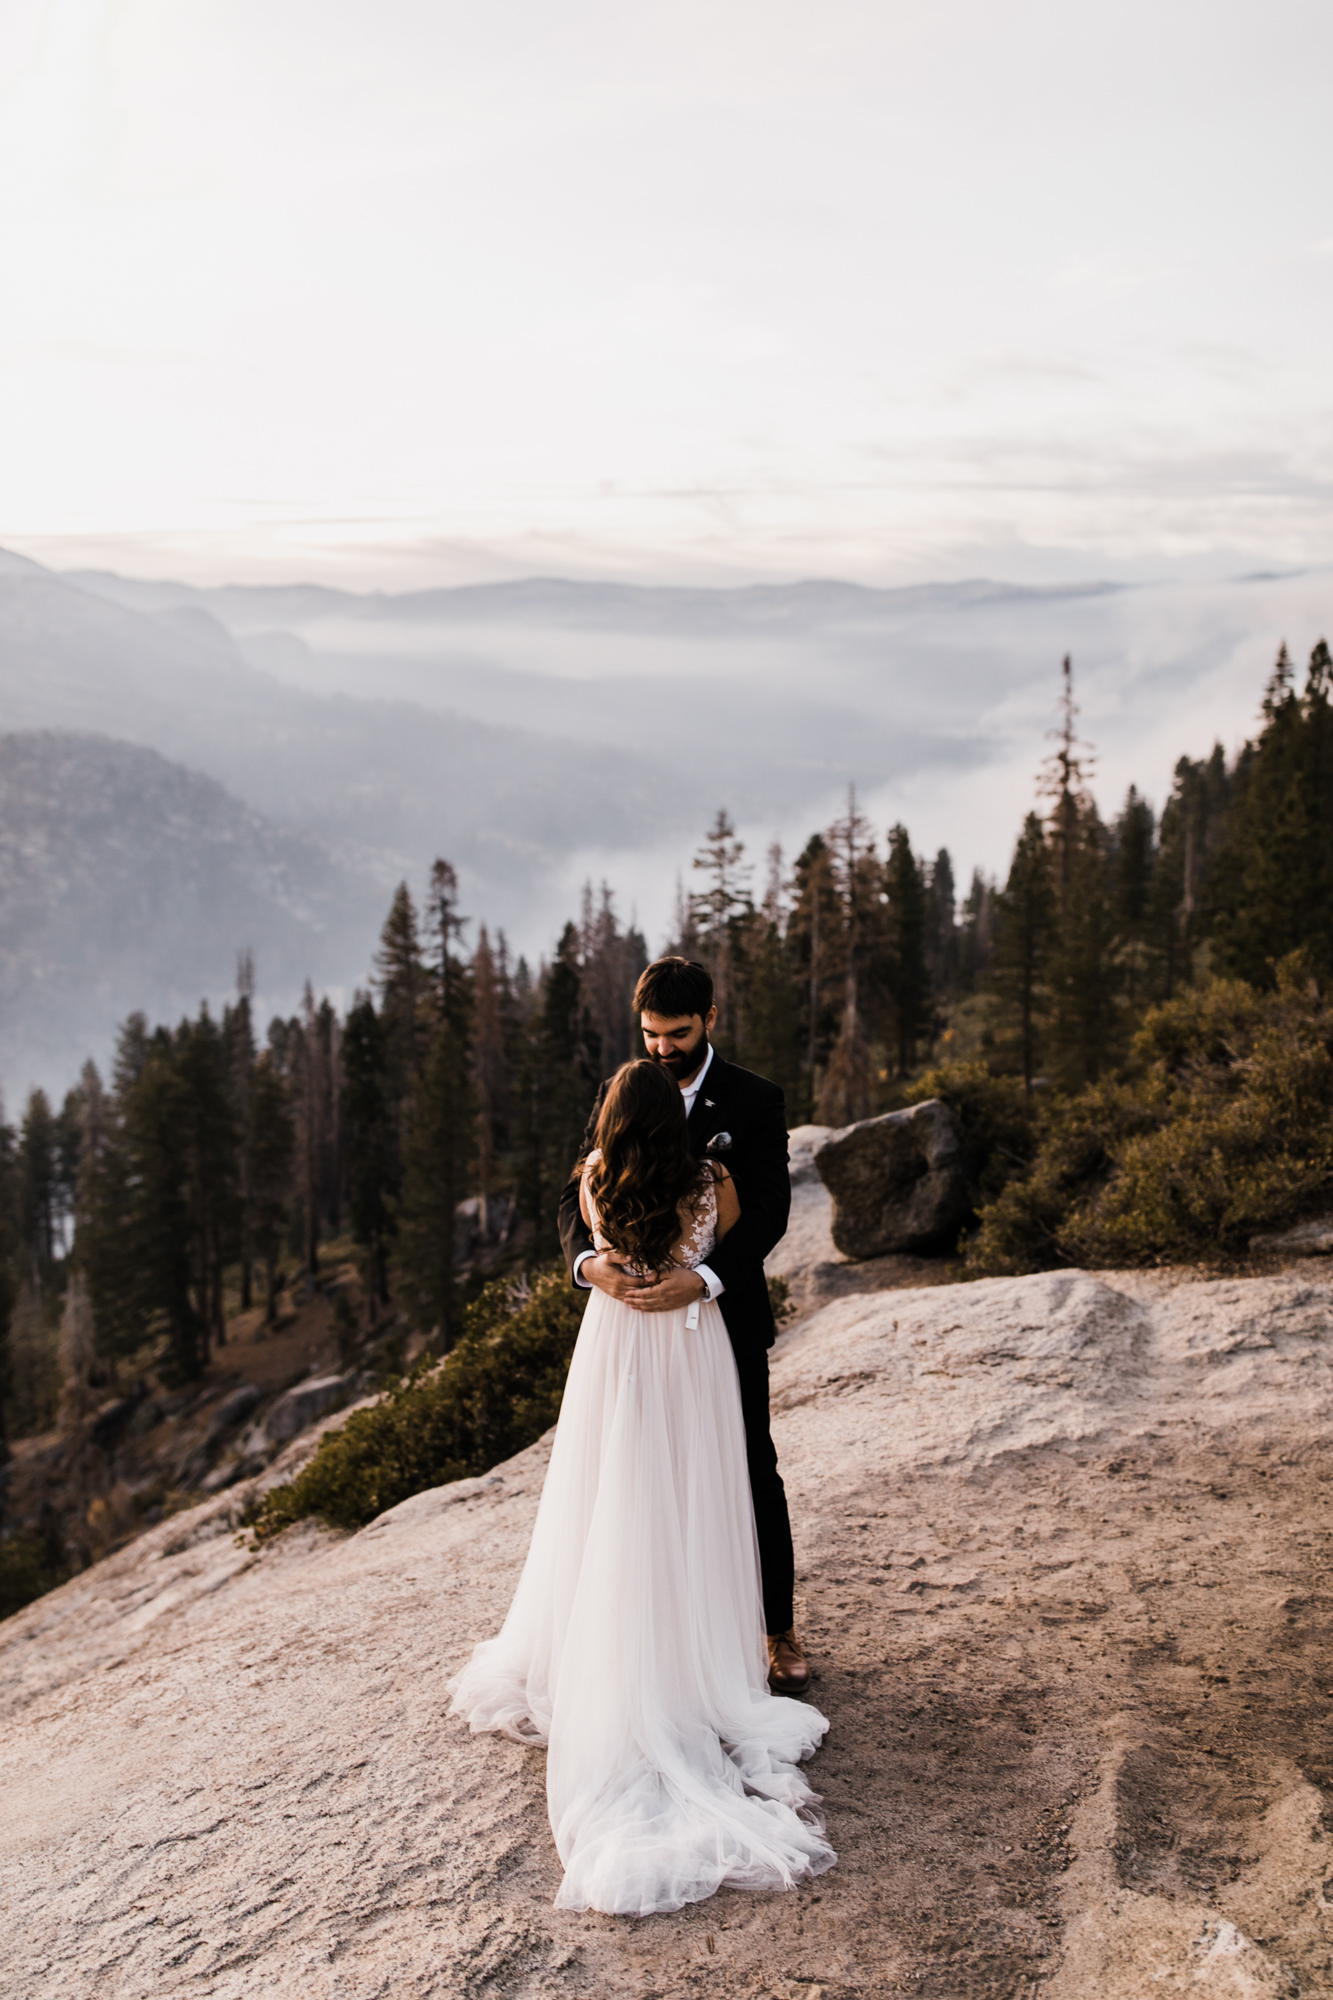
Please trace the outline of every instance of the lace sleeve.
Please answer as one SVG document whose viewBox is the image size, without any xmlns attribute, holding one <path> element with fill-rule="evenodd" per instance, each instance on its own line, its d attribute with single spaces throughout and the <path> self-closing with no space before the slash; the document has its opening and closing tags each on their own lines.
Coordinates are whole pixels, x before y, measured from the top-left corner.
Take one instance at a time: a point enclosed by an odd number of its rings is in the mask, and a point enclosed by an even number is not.
<svg viewBox="0 0 1333 2000">
<path fill-rule="evenodd" d="M 582 1179 L 583 1195 L 586 1201 L 589 1226 L 593 1239 L 595 1248 L 602 1251 L 609 1247 L 601 1231 L 597 1206 L 585 1174 Z M 585 1169 L 600 1160 L 602 1156 L 600 1149 L 596 1149 L 588 1155 L 583 1163 Z"/>
<path fill-rule="evenodd" d="M 687 1221 L 677 1247 L 675 1261 L 691 1269 L 706 1259 L 715 1245 L 718 1208 L 716 1176 L 710 1172 L 697 1208 Z"/>
</svg>

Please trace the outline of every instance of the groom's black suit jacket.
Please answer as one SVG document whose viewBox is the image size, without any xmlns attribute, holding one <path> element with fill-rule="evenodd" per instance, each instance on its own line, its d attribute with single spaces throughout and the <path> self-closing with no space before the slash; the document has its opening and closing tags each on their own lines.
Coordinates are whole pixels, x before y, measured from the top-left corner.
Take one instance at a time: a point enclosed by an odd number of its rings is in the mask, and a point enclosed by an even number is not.
<svg viewBox="0 0 1333 2000">
<path fill-rule="evenodd" d="M 724 1287 L 718 1303 L 735 1348 L 770 1347 L 777 1334 L 762 1261 L 786 1232 L 791 1199 L 784 1097 L 779 1086 L 722 1059 L 716 1051 L 689 1117 L 687 1130 L 696 1155 L 708 1153 L 727 1167 L 735 1180 L 741 1211 L 739 1220 L 705 1260 Z M 571 1274 L 575 1256 L 594 1247 L 580 1211 L 578 1179 L 572 1177 L 561 1194 L 559 1219 L 561 1242 Z M 602 1082 L 584 1137 L 581 1156 L 593 1148 L 596 1124 L 610 1080 Z"/>
</svg>

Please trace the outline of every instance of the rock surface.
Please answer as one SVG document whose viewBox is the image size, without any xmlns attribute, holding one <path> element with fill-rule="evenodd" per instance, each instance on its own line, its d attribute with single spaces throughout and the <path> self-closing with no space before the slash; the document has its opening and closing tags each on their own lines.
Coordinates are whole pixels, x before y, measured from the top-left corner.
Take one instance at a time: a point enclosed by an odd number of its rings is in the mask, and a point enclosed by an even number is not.
<svg viewBox="0 0 1333 2000">
<path fill-rule="evenodd" d="M 1316 1220 L 1307 1221 L 1282 1231 L 1259 1234 L 1250 1240 L 1250 1251 L 1263 1254 L 1283 1256 L 1333 1255 L 1333 1216 Z"/>
<path fill-rule="evenodd" d="M 850 1259 L 868 1259 L 893 1254 L 926 1252 L 948 1246 L 967 1209 L 967 1197 L 957 1122 L 943 1101 L 934 1099 L 833 1131 L 813 1155 L 814 1166 L 832 1195 L 832 1233 L 835 1244 Z"/>
<path fill-rule="evenodd" d="M 1318 1271 L 1236 1281 L 1073 1273 L 843 1298 L 789 1331 L 774 1350 L 775 1429 L 796 1524 L 800 1609 L 832 1734 L 813 1768 L 841 1862 L 829 1877 L 789 1897 L 726 1893 L 680 1915 L 636 1922 L 558 1912 L 540 1753 L 466 1734 L 446 1716 L 448 1677 L 502 1616 L 526 1547 L 548 1449 L 546 1440 L 485 1477 L 416 1496 L 351 1538 L 302 1525 L 258 1555 L 234 1534 L 248 1487 L 178 1516 L 0 1627 L 0 1878 L 8 1997 L 330 1999 L 729 1994 L 749 2000 L 843 2000 L 896 1993 L 1082 2000 L 1316 1994 L 1333 1987 L 1329 1629 L 1333 1590 L 1333 1289 Z"/>
<path fill-rule="evenodd" d="M 788 1231 L 764 1264 L 768 1275 L 786 1277 L 794 1313 L 802 1319 L 836 1298 L 912 1285 L 931 1285 L 950 1281 L 952 1274 L 938 1259 L 893 1255 L 852 1262 L 835 1243 L 832 1232 L 833 1200 L 815 1168 L 814 1154 L 837 1128 L 809 1124 L 795 1129 L 789 1135 L 792 1200 Z"/>
<path fill-rule="evenodd" d="M 294 1438 L 327 1413 L 342 1407 L 354 1392 L 356 1377 L 350 1374 L 321 1376 L 297 1384 L 280 1396 L 268 1412 L 262 1427 L 267 1441 L 272 1444 L 284 1443 Z"/>
</svg>

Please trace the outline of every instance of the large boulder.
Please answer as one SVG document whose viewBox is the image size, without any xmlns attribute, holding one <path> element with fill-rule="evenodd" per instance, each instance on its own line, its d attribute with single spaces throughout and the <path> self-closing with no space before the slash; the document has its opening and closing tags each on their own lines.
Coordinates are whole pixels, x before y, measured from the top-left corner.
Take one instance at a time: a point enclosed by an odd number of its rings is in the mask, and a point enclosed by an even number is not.
<svg viewBox="0 0 1333 2000">
<path fill-rule="evenodd" d="M 285 1443 L 329 1412 L 343 1406 L 351 1398 L 356 1380 L 354 1373 L 343 1376 L 325 1376 L 304 1380 L 287 1391 L 273 1405 L 264 1421 L 263 1429 L 269 1444 Z"/>
<path fill-rule="evenodd" d="M 832 1196 L 832 1232 L 835 1245 L 848 1258 L 859 1260 L 892 1254 L 921 1253 L 949 1248 L 969 1205 L 955 1117 L 942 1101 L 936 1099 L 835 1130 L 814 1152 L 814 1166 Z"/>
<path fill-rule="evenodd" d="M 215 1444 L 227 1431 L 240 1423 L 262 1399 L 262 1390 L 252 1382 L 241 1385 L 224 1398 L 211 1415 L 206 1431 L 206 1444 Z"/>
</svg>

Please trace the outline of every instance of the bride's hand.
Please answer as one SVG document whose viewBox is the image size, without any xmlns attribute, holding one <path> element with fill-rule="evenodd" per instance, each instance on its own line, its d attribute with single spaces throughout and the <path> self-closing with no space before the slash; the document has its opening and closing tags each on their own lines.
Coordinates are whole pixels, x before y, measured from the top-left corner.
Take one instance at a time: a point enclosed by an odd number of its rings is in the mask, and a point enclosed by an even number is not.
<svg viewBox="0 0 1333 2000">
<path fill-rule="evenodd" d="M 660 1280 L 639 1290 L 632 1296 L 626 1296 L 624 1301 L 634 1309 L 652 1312 L 673 1310 L 699 1302 L 707 1296 L 707 1284 L 693 1268 L 680 1267 L 670 1272 Z"/>
<path fill-rule="evenodd" d="M 621 1264 L 605 1251 L 584 1260 L 580 1268 L 580 1276 L 601 1291 L 621 1301 L 628 1301 L 645 1288 L 646 1281 L 629 1266 Z"/>
</svg>

